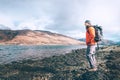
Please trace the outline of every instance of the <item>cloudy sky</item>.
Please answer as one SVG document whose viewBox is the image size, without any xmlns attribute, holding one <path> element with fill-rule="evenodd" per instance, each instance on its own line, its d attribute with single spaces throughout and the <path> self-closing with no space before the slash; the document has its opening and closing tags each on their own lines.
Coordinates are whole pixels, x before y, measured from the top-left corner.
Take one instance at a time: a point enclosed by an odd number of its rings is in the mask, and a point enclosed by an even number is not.
<svg viewBox="0 0 120 80">
<path fill-rule="evenodd" d="M 54 32 L 63 34 L 76 38 L 84 38 L 85 36 L 85 30 L 84 21 L 87 19 L 91 20 L 93 24 L 97 24 L 103 26 L 104 32 L 104 38 L 107 39 L 118 41 L 120 41 L 120 0 L 0 0 L 0 25 L 4 25 L 7 26 L 12 29 L 16 30 L 17 29 L 23 29 L 42 30 L 46 30 Z"/>
</svg>

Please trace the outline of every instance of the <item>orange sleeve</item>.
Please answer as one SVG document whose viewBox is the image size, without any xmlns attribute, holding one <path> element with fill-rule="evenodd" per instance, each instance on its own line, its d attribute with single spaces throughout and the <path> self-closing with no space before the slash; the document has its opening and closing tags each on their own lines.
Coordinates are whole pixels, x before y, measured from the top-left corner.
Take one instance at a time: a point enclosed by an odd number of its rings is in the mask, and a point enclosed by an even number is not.
<svg viewBox="0 0 120 80">
<path fill-rule="evenodd" d="M 94 42 L 95 34 L 95 29 L 92 27 L 91 27 L 87 30 L 89 30 L 90 38 L 90 43 L 94 43 L 95 41 Z"/>
</svg>

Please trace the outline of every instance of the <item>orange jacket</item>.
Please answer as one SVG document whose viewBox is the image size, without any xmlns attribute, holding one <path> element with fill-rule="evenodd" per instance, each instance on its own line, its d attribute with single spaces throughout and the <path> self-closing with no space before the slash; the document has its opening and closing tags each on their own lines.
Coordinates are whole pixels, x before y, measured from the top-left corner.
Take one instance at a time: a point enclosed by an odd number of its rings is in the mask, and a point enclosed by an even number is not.
<svg viewBox="0 0 120 80">
<path fill-rule="evenodd" d="M 95 45 L 96 43 L 94 39 L 95 37 L 95 29 L 93 27 L 89 27 L 86 32 L 86 44 L 89 45 Z"/>
</svg>

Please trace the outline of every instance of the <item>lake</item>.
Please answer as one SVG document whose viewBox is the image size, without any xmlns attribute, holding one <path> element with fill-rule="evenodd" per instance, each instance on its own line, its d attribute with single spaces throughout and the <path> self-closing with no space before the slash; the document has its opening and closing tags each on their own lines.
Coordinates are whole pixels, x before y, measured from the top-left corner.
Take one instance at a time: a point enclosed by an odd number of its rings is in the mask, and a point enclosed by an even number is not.
<svg viewBox="0 0 120 80">
<path fill-rule="evenodd" d="M 84 45 L 75 46 L 71 45 L 68 46 L 67 44 L 67 46 L 63 45 L 47 45 L 37 46 L 39 45 L 35 46 L 25 46 L 21 45 L 23 46 L 19 45 L 0 45 L 0 64 L 1 64 L 5 63 L 3 64 L 9 63 L 13 61 L 17 61 L 31 59 L 42 59 L 46 57 L 49 57 L 55 55 L 59 55 L 68 53 L 74 49 L 79 49 L 87 47 Z"/>
</svg>

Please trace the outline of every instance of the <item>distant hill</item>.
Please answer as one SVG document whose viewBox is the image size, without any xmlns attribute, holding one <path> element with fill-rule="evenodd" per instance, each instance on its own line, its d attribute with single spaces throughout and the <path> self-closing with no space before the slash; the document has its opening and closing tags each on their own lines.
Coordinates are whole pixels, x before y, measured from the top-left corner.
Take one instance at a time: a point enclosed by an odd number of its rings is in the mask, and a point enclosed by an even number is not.
<svg viewBox="0 0 120 80">
<path fill-rule="evenodd" d="M 85 42 L 87 40 L 84 38 L 82 38 L 77 40 Z"/>
<path fill-rule="evenodd" d="M 101 43 L 100 41 L 100 44 L 105 45 L 115 45 L 117 43 L 111 40 L 104 39 Z"/>
<path fill-rule="evenodd" d="M 70 37 L 63 35 L 55 33 L 49 32 L 49 31 L 33 30 L 0 30 L 0 44 L 11 44 L 26 45 L 75 45 L 84 44 L 84 42 L 80 41 Z"/>
<path fill-rule="evenodd" d="M 115 43 L 118 45 L 120 45 L 120 42 Z"/>
<path fill-rule="evenodd" d="M 115 45 L 117 43 L 111 40 L 103 39 L 102 42 L 101 42 L 98 44 L 105 45 Z M 82 39 L 78 39 L 81 41 L 85 42 L 85 38 L 80 38 Z"/>
</svg>

